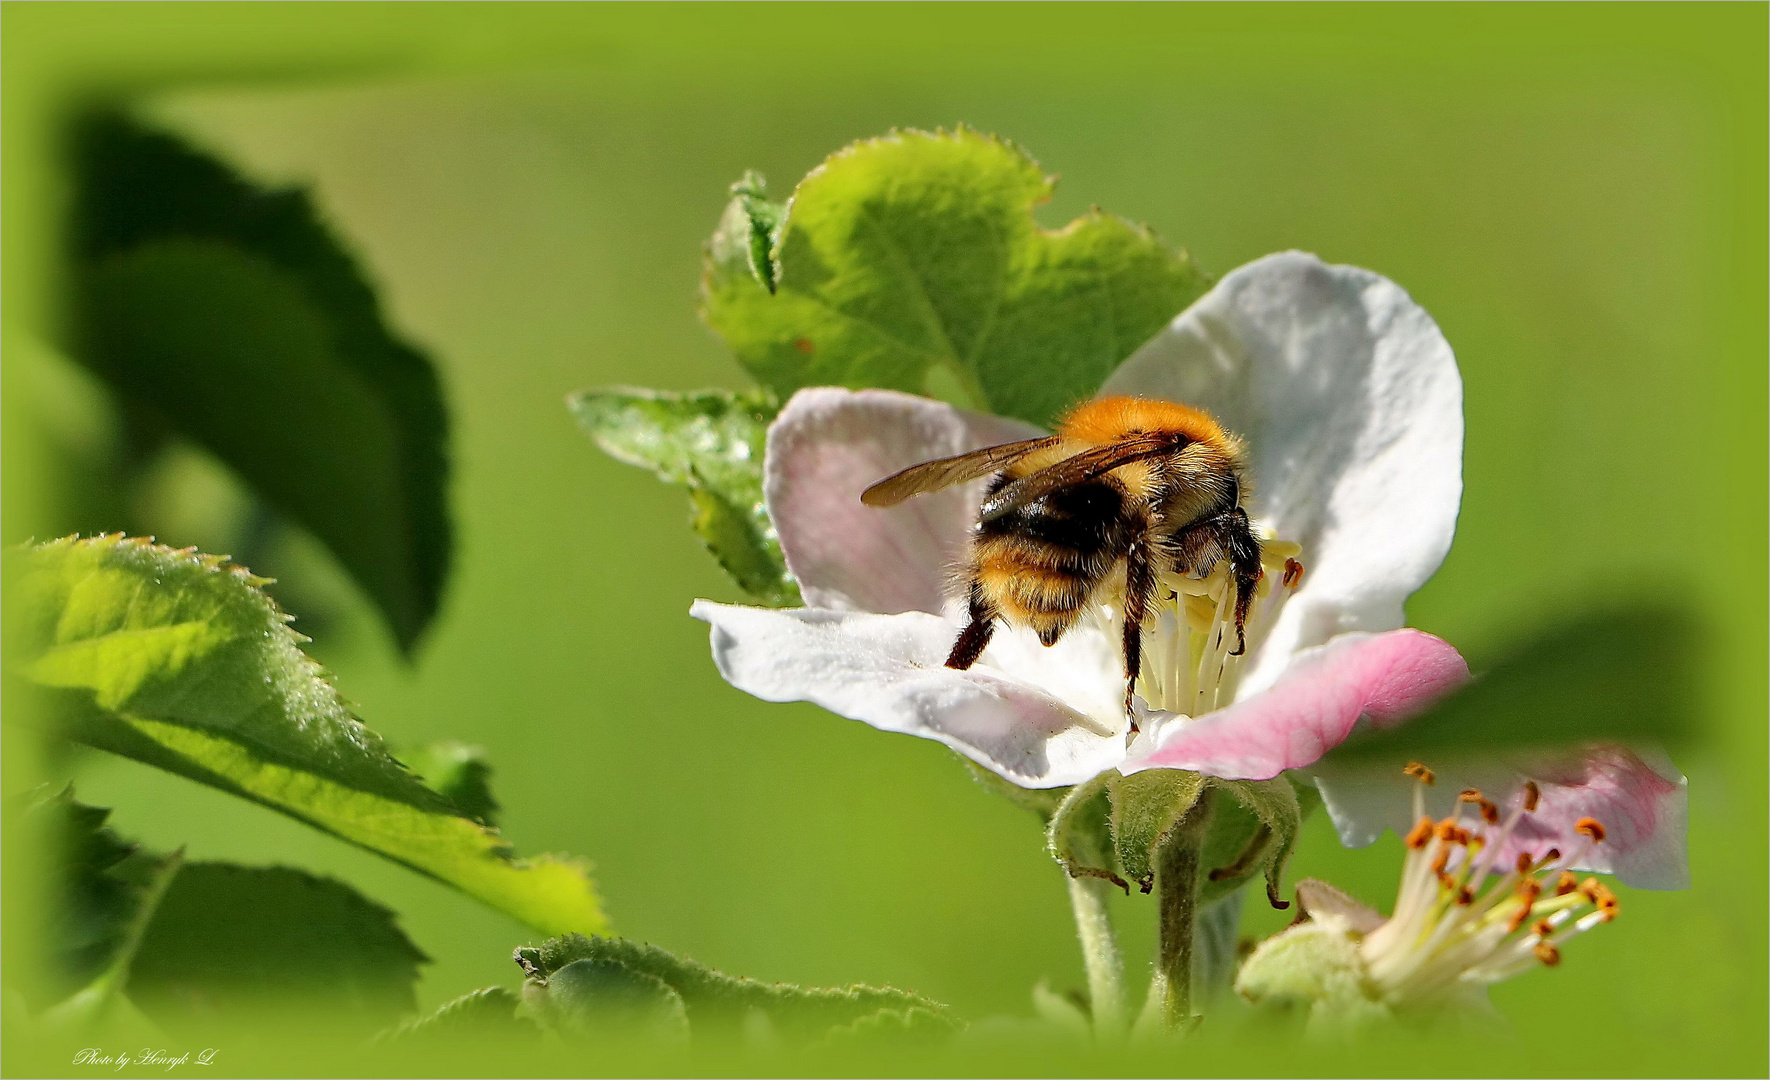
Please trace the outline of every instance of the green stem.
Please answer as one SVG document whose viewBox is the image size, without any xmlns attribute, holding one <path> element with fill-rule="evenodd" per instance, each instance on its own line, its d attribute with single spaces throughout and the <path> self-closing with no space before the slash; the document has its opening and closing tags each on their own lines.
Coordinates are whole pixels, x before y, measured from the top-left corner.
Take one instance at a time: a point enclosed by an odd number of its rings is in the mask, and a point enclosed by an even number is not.
<svg viewBox="0 0 1770 1080">
<path fill-rule="evenodd" d="M 1109 885 L 1105 880 L 1085 877 L 1069 877 L 1068 887 L 1088 979 L 1092 1017 L 1096 1036 L 1107 1039 L 1124 1031 L 1125 1013 L 1122 979 L 1123 965 L 1108 909 Z"/>
<path fill-rule="evenodd" d="M 1210 813 L 1210 799 L 1200 798 L 1163 839 L 1157 853 L 1156 865 L 1159 914 L 1157 963 L 1151 985 L 1148 1010 L 1153 1010 L 1166 1030 L 1183 1031 L 1194 1023 L 1192 977 L 1196 907 L 1202 850 Z"/>
</svg>

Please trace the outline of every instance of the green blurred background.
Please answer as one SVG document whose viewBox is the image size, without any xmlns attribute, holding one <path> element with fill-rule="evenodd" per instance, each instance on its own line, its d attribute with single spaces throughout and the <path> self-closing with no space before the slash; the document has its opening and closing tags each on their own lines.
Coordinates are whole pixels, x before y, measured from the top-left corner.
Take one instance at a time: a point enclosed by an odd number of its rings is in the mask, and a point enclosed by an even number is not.
<svg viewBox="0 0 1770 1080">
<path fill-rule="evenodd" d="M 1274 249 L 1301 248 L 1386 273 L 1432 311 L 1457 352 L 1467 393 L 1466 491 L 1456 546 L 1409 616 L 1480 660 L 1559 612 L 1607 600 L 1675 597 L 1700 615 L 1704 745 L 1679 759 L 1691 778 L 1692 891 L 1626 894 L 1623 919 L 1495 994 L 1524 1041 L 1481 1061 L 1367 1063 L 1372 1071 L 1763 1074 L 1766 1063 L 1766 6 L 1071 6 L 9 5 L 4 20 L 4 541 L 149 524 L 169 543 L 226 541 L 230 480 L 194 453 L 167 463 L 124 521 L 94 520 L 73 461 L 115 436 L 101 391 L 55 352 L 59 120 L 90 96 L 141 91 L 179 129 L 259 180 L 305 182 L 377 282 L 394 325 L 436 358 L 452 410 L 457 557 L 441 616 L 410 664 L 320 550 L 296 539 L 268 553 L 280 597 L 368 722 L 400 745 L 457 737 L 490 750 L 506 833 L 522 851 L 565 850 L 590 857 L 617 930 L 755 977 L 824 984 L 860 980 L 914 987 L 974 1017 L 1028 1011 L 1032 983 L 1082 981 L 1061 879 L 1030 816 L 978 787 L 939 745 L 887 736 L 804 705 L 764 705 L 724 686 L 688 602 L 739 597 L 688 530 L 683 495 L 596 452 L 562 407 L 568 391 L 603 384 L 741 386 L 745 378 L 694 314 L 701 245 L 743 169 L 759 168 L 783 191 L 831 150 L 894 126 L 970 125 L 1015 139 L 1063 180 L 1041 220 L 1057 226 L 1093 204 L 1151 225 L 1217 275 Z M 508 954 L 529 932 L 467 899 L 265 810 L 96 753 L 70 763 L 83 800 L 113 807 L 120 832 L 197 857 L 288 863 L 340 876 L 394 909 L 433 963 L 419 991 L 427 1006 L 479 985 L 519 981 Z M 1387 907 L 1399 865 L 1397 844 L 1344 852 L 1317 818 L 1294 865 Z M 1119 905 L 1127 948 L 1139 968 L 1152 940 L 1153 902 L 1136 896 Z M 18 751 L 5 762 L 8 791 L 61 770 Z M 1266 932 L 1285 921 L 1258 901 L 1247 925 Z"/>
</svg>

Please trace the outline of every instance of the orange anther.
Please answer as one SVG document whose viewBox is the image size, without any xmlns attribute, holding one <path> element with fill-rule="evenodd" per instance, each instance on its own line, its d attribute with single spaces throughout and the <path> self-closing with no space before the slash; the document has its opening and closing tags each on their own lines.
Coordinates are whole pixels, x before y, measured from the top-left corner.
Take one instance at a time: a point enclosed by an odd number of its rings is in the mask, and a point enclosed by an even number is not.
<svg viewBox="0 0 1770 1080">
<path fill-rule="evenodd" d="M 1454 819 L 1448 818 L 1439 822 L 1435 831 L 1438 838 L 1445 843 L 1466 845 L 1471 837 L 1468 831 L 1457 825 Z"/>
<path fill-rule="evenodd" d="M 1549 919 L 1540 919 L 1533 927 L 1533 933 L 1542 938 L 1547 938 L 1553 933 L 1554 927 Z"/>
<path fill-rule="evenodd" d="M 1293 588 L 1297 586 L 1303 576 L 1304 566 L 1294 558 L 1287 558 L 1285 562 L 1282 585 L 1287 588 Z"/>
<path fill-rule="evenodd" d="M 1555 891 L 1557 896 L 1565 895 L 1575 891 L 1580 887 L 1577 877 L 1570 871 L 1563 870 L 1558 877 Z"/>
<path fill-rule="evenodd" d="M 1533 781 L 1526 781 L 1523 791 L 1524 798 L 1523 807 L 1526 812 L 1535 812 L 1540 799 L 1540 787 Z"/>
<path fill-rule="evenodd" d="M 1590 837 L 1596 843 L 1602 843 L 1606 836 L 1606 831 L 1602 824 L 1592 817 L 1582 817 L 1575 822 L 1575 831 Z"/>
<path fill-rule="evenodd" d="M 1433 873 L 1441 878 L 1445 877 L 1451 852 L 1446 848 L 1440 850 L 1431 867 Z"/>
<path fill-rule="evenodd" d="M 1478 804 L 1481 815 L 1484 821 L 1490 825 L 1497 825 L 1501 817 L 1497 805 L 1483 797 Z"/>
<path fill-rule="evenodd" d="M 1478 789 L 1471 788 L 1465 789 L 1459 794 L 1459 801 L 1466 803 L 1478 803 L 1482 801 L 1484 797 Z"/>
<path fill-rule="evenodd" d="M 1406 837 L 1405 842 L 1408 848 L 1414 850 L 1423 849 L 1429 842 L 1433 834 L 1433 823 L 1429 817 L 1422 817 Z"/>
<path fill-rule="evenodd" d="M 1558 965 L 1561 958 L 1559 950 L 1553 945 L 1544 942 L 1538 944 L 1533 951 L 1536 958 L 1546 966 L 1552 967 Z"/>
<path fill-rule="evenodd" d="M 1463 886 L 1458 891 L 1456 898 L 1457 905 L 1466 906 L 1472 904 L 1474 897 L 1472 889 L 1467 886 Z"/>
<path fill-rule="evenodd" d="M 1534 865 L 1534 861 L 1528 853 L 1522 852 L 1517 856 L 1515 864 L 1516 872 L 1521 876 L 1530 874 Z"/>
<path fill-rule="evenodd" d="M 1435 784 L 1435 773 L 1428 767 L 1416 761 L 1411 761 L 1403 769 L 1404 774 L 1413 778 L 1428 786 Z"/>
<path fill-rule="evenodd" d="M 1515 911 L 1508 924 L 1508 933 L 1516 931 L 1524 925 L 1529 919 L 1531 912 L 1529 906 L 1524 906 Z"/>
</svg>

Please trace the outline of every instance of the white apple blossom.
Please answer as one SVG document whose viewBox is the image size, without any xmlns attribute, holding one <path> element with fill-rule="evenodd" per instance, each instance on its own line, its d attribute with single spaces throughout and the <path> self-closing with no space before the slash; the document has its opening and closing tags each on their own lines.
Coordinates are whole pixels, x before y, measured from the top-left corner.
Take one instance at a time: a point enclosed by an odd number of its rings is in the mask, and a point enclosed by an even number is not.
<svg viewBox="0 0 1770 1080">
<path fill-rule="evenodd" d="M 1246 655 L 1230 656 L 1223 631 L 1232 589 L 1224 570 L 1202 580 L 1166 574 L 1167 598 L 1149 625 L 1138 692 L 1142 733 L 1132 736 L 1124 710 L 1121 638 L 1109 603 L 1045 648 L 1030 630 L 1001 627 L 976 665 L 962 672 L 943 665 L 964 620 L 954 579 L 976 521 L 983 480 L 883 509 L 864 506 L 858 496 L 867 485 L 911 464 L 1040 434 L 1032 426 L 897 392 L 819 388 L 800 391 L 785 405 L 769 432 L 764 472 L 767 507 L 807 607 L 777 611 L 696 601 L 691 613 L 710 624 L 715 663 L 731 684 L 768 701 L 809 701 L 875 727 L 939 741 L 1018 785 L 1035 788 L 1074 785 L 1111 769 L 1182 768 L 1228 779 L 1264 779 L 1315 764 L 1360 722 L 1396 723 L 1467 679 L 1468 667 L 1448 643 L 1404 626 L 1403 601 L 1435 572 L 1451 545 L 1461 493 L 1462 385 L 1451 349 L 1430 316 L 1396 284 L 1374 273 L 1294 252 L 1269 256 L 1236 270 L 1119 367 L 1100 392 L 1184 402 L 1207 409 L 1247 444 L 1250 490 L 1244 505 L 1264 539 L 1269 566 L 1248 625 Z M 1388 802 L 1329 797 L 1326 803 L 1346 839 L 1367 842 L 1394 816 Z M 1642 839 L 1663 841 L 1681 802 L 1643 830 Z M 1623 772 L 1653 774 L 1630 755 Z"/>
</svg>

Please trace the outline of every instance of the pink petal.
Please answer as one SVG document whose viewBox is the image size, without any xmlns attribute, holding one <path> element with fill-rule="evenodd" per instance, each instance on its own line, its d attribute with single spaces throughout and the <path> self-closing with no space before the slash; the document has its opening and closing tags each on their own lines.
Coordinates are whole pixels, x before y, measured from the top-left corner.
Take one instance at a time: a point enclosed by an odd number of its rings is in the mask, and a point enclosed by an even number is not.
<svg viewBox="0 0 1770 1080">
<path fill-rule="evenodd" d="M 1310 766 L 1345 739 L 1362 716 L 1382 727 L 1407 718 L 1467 680 L 1468 666 L 1450 644 L 1421 631 L 1404 629 L 1373 635 L 1348 633 L 1303 653 L 1270 689 L 1194 720 L 1178 720 L 1165 724 L 1147 746 L 1134 748 L 1123 772 L 1159 767 L 1186 769 L 1228 779 L 1269 779 L 1286 770 Z"/>
<path fill-rule="evenodd" d="M 970 412 L 933 400 L 892 391 L 812 388 L 794 394 L 769 429 L 764 467 L 764 494 L 788 564 L 809 607 L 894 614 L 913 610 L 939 614 L 947 598 L 952 570 L 962 562 L 984 481 L 919 496 L 889 510 L 862 505 L 859 494 L 873 483 L 912 464 L 1043 434 L 1037 429 L 1017 421 Z"/>
<path fill-rule="evenodd" d="M 1521 852 L 1540 859 L 1553 847 L 1577 869 L 1616 875 L 1628 885 L 1660 889 L 1683 888 L 1689 884 L 1687 848 L 1687 782 L 1664 755 L 1602 743 L 1576 752 L 1528 755 L 1477 762 L 1428 762 L 1438 773 L 1436 786 L 1426 790 L 1426 811 L 1438 818 L 1454 812 L 1459 791 L 1475 787 L 1508 813 L 1521 803 L 1526 780 L 1536 782 L 1541 793 L 1536 811 L 1523 816 L 1509 839 L 1500 846 L 1492 864 L 1504 871 Z M 1386 827 L 1402 834 L 1413 825 L 1413 782 L 1395 771 L 1348 767 L 1319 771 L 1316 778 L 1325 804 L 1347 846 L 1362 846 L 1376 839 Z M 1575 829 L 1580 818 L 1595 818 L 1604 827 L 1604 841 L 1593 845 Z"/>
</svg>

